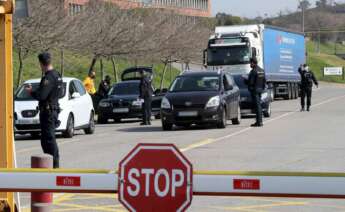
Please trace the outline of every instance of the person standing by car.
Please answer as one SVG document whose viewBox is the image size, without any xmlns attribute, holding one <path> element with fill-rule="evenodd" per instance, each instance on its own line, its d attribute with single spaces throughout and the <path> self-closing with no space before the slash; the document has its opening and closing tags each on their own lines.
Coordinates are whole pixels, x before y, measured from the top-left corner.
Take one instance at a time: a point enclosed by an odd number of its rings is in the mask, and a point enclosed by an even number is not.
<svg viewBox="0 0 345 212">
<path fill-rule="evenodd" d="M 94 70 L 91 69 L 89 72 L 88 76 L 84 79 L 83 83 L 86 90 L 88 92 L 92 99 L 94 108 L 97 108 L 97 100 L 95 93 L 96 95 L 96 90 L 94 82 L 95 77 L 96 79 L 96 74 Z"/>
<path fill-rule="evenodd" d="M 305 111 L 305 97 L 307 97 L 307 111 L 310 111 L 311 102 L 312 90 L 313 82 L 318 88 L 318 82 L 315 77 L 313 73 L 305 63 L 303 66 L 303 68 L 299 69 L 299 72 L 301 76 L 301 112 Z"/>
<path fill-rule="evenodd" d="M 59 168 L 59 153 L 58 146 L 56 142 L 55 133 L 55 129 L 59 126 L 58 115 L 60 109 L 58 101 L 59 97 L 59 89 L 61 89 L 62 83 L 62 79 L 59 73 L 56 71 L 54 69 L 51 62 L 51 55 L 48 53 L 41 53 L 38 57 L 41 68 L 44 75 L 41 80 L 39 87 L 36 91 L 33 91 L 31 85 L 26 86 L 26 91 L 35 99 L 39 101 L 40 118 L 41 136 L 41 145 L 44 153 L 49 154 L 53 156 L 53 168 Z"/>
<path fill-rule="evenodd" d="M 246 79 L 247 86 L 248 84 L 248 89 L 251 95 L 252 100 L 254 109 L 256 114 L 256 122 L 250 126 L 255 127 L 262 127 L 263 125 L 262 115 L 261 96 L 262 92 L 265 90 L 265 86 L 266 82 L 264 70 L 258 66 L 258 62 L 256 58 L 251 58 L 250 63 L 250 65 L 252 69 L 249 74 L 247 81 Z"/>
<path fill-rule="evenodd" d="M 150 79 L 146 76 L 145 77 L 145 73 L 142 69 L 140 72 L 141 76 L 139 87 L 140 87 L 140 95 L 139 97 L 144 100 L 142 107 L 143 119 L 143 123 L 142 121 L 141 125 L 151 125 L 151 106 L 153 91 Z"/>
<path fill-rule="evenodd" d="M 107 95 L 111 87 L 111 77 L 108 75 L 106 75 L 104 80 L 101 81 L 99 85 L 99 89 L 98 89 L 97 93 L 100 98 L 101 99 L 105 98 Z"/>
</svg>

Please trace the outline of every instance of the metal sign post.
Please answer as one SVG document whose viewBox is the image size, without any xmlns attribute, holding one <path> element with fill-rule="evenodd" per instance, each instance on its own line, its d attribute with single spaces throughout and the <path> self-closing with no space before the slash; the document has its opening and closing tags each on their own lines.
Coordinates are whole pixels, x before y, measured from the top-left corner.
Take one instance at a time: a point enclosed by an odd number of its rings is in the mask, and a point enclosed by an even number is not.
<svg viewBox="0 0 345 212">
<path fill-rule="evenodd" d="M 8 0 L 1 0 L 0 3 L 0 168 L 13 168 L 13 99 L 13 89 L 12 56 L 12 13 L 13 9 L 14 1 Z M 13 193 L 0 193 L 0 207 L 7 207 L 10 211 L 14 211 L 14 202 Z"/>
</svg>

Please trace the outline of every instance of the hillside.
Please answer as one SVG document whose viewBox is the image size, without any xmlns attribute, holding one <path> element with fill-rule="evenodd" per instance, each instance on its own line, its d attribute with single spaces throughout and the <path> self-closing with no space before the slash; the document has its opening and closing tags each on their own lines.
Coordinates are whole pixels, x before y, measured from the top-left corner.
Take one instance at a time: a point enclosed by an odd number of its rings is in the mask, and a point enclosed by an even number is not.
<svg viewBox="0 0 345 212">
<path fill-rule="evenodd" d="M 326 67 L 345 67 L 345 60 L 342 59 L 334 55 L 334 44 L 330 43 L 322 44 L 320 47 L 320 55 L 316 50 L 316 44 L 313 42 L 309 41 L 307 44 L 308 57 L 307 61 L 313 71 L 316 75 L 319 80 L 324 81 L 334 82 L 341 83 L 345 83 L 345 80 L 342 79 L 342 77 L 336 76 L 327 76 L 323 77 L 323 68 Z M 336 47 L 340 51 L 345 52 L 345 47 L 344 45 L 340 45 Z"/>
<path fill-rule="evenodd" d="M 65 59 L 64 63 L 65 71 L 64 76 L 73 77 L 83 80 L 87 75 L 88 71 L 91 61 L 91 57 L 87 57 L 69 53 L 65 53 Z M 40 78 L 41 76 L 40 68 L 38 63 L 36 54 L 30 54 L 24 61 L 23 81 L 33 78 Z M 155 73 L 154 78 L 154 83 L 155 87 L 159 87 L 160 82 L 163 72 L 164 64 L 154 64 L 154 69 Z M 112 82 L 115 82 L 115 80 L 112 63 L 110 60 L 103 59 L 104 72 L 104 76 L 109 74 L 112 78 Z M 164 81 L 164 87 L 168 87 L 170 83 L 180 72 L 176 69 L 172 67 L 171 74 L 169 68 L 166 74 Z M 127 61 L 122 60 L 118 60 L 116 63 L 116 67 L 118 71 L 118 77 L 120 78 L 122 71 L 127 68 L 136 65 Z M 19 66 L 19 62 L 18 57 L 15 50 L 13 57 L 14 84 L 16 84 L 17 80 Z M 60 70 L 60 57 L 58 53 L 54 52 L 53 55 L 53 60 L 55 69 Z M 98 61 L 95 66 L 95 70 L 97 75 L 96 80 L 96 86 L 100 81 L 101 77 L 100 68 L 100 64 Z M 138 63 L 138 65 L 146 65 L 151 66 L 152 64 L 147 63 L 147 64 Z"/>
</svg>

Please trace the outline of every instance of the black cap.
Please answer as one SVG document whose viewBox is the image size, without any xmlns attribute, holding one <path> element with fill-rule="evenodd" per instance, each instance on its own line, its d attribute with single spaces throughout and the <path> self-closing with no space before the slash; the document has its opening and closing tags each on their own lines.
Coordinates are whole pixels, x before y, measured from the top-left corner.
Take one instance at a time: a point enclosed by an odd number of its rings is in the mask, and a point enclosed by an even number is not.
<svg viewBox="0 0 345 212">
<path fill-rule="evenodd" d="M 256 65 L 258 64 L 257 58 L 255 57 L 254 57 L 250 59 L 250 63 L 252 63 Z"/>
<path fill-rule="evenodd" d="M 51 64 L 51 57 L 50 53 L 46 52 L 44 52 L 38 55 L 39 62 L 43 65 L 46 66 Z"/>
</svg>

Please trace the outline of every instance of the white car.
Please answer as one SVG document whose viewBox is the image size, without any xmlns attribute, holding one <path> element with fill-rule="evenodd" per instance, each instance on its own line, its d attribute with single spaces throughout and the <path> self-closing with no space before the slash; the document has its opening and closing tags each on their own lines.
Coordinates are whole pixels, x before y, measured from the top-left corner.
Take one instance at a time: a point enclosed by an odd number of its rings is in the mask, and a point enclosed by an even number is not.
<svg viewBox="0 0 345 212">
<path fill-rule="evenodd" d="M 58 132 L 62 132 L 63 136 L 67 138 L 73 137 L 75 130 L 83 129 L 86 134 L 93 134 L 95 129 L 94 113 L 95 114 L 91 97 L 86 91 L 81 81 L 75 78 L 67 78 L 63 77 L 64 94 L 59 98 L 59 103 L 61 110 L 59 114 L 59 121 L 61 122 L 60 126 L 55 130 Z M 34 90 L 39 87 L 40 79 L 33 79 L 25 82 L 17 91 L 14 98 L 14 106 L 15 110 L 14 117 L 15 118 L 14 122 L 15 128 L 14 130 L 16 134 L 24 134 L 29 133 L 35 137 L 39 135 L 40 131 L 38 101 L 34 100 L 25 90 L 25 85 L 31 84 Z"/>
</svg>

